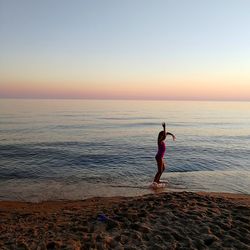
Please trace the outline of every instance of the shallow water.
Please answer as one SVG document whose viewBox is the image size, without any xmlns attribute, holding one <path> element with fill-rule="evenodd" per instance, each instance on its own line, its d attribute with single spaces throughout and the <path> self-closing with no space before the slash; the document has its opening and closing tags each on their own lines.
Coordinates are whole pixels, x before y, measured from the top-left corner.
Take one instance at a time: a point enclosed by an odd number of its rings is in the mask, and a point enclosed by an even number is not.
<svg viewBox="0 0 250 250">
<path fill-rule="evenodd" d="M 162 175 L 162 180 L 168 180 L 169 184 L 165 190 L 213 191 L 217 192 L 250 193 L 250 102 L 219 102 L 129 101 L 77 100 L 20 100 L 0 99 L 0 199 L 29 200 L 35 201 L 51 199 L 79 199 L 95 196 L 128 195 L 137 195 L 152 192 L 148 187 L 156 171 L 156 166 L 154 158 L 157 148 L 156 142 L 158 133 L 161 129 L 161 122 L 166 121 L 168 130 L 176 135 L 177 139 L 174 143 L 170 136 L 167 140 L 167 149 L 166 153 L 167 171 Z"/>
</svg>

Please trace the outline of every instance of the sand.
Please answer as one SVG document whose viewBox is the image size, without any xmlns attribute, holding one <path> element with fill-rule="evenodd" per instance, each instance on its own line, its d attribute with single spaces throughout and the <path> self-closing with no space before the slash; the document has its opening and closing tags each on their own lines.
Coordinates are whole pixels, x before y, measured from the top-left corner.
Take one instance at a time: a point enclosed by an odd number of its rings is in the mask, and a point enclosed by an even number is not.
<svg viewBox="0 0 250 250">
<path fill-rule="evenodd" d="M 4 201 L 0 202 L 0 249 L 155 249 L 250 249 L 250 196 L 242 195 L 207 193 L 177 192 L 173 193 L 161 193 L 129 198 L 118 197 L 110 198 L 94 198 L 81 201 L 53 201 L 37 203 L 31 203 Z"/>
</svg>

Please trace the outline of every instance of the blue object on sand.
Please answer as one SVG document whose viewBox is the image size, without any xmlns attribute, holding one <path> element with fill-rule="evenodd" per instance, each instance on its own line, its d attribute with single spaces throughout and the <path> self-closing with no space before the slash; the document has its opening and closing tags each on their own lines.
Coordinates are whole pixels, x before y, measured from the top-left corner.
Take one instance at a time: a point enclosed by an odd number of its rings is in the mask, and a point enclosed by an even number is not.
<svg viewBox="0 0 250 250">
<path fill-rule="evenodd" d="M 105 214 L 99 214 L 97 218 L 98 221 L 104 222 L 110 219 L 108 217 L 107 218 Z"/>
</svg>

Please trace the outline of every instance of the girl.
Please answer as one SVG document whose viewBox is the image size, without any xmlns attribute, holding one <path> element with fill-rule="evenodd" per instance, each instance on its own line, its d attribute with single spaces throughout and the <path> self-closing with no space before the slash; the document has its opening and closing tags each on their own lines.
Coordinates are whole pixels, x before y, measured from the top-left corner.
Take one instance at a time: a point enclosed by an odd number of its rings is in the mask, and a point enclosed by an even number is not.
<svg viewBox="0 0 250 250">
<path fill-rule="evenodd" d="M 166 148 L 166 146 L 164 140 L 166 139 L 167 135 L 171 135 L 174 141 L 176 137 L 171 133 L 167 132 L 166 131 L 166 126 L 165 121 L 162 125 L 164 130 L 159 132 L 158 139 L 158 151 L 155 157 L 157 163 L 158 169 L 158 171 L 155 176 L 153 184 L 153 187 L 163 187 L 165 186 L 164 183 L 160 183 L 160 178 L 162 174 L 165 169 L 165 165 L 163 159 Z"/>
</svg>

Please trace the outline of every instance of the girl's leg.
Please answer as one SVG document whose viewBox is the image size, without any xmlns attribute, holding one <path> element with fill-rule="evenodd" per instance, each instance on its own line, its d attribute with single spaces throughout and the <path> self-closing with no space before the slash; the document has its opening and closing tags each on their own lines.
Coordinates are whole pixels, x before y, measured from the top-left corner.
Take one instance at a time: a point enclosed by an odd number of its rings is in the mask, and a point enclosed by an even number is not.
<svg viewBox="0 0 250 250">
<path fill-rule="evenodd" d="M 166 171 L 165 170 L 165 164 L 163 160 L 162 165 L 162 172 Z"/>
<path fill-rule="evenodd" d="M 160 178 L 162 174 L 162 173 L 164 170 L 165 169 L 164 164 L 162 159 L 156 159 L 158 168 L 158 171 L 155 176 L 154 181 L 155 182 L 159 183 Z"/>
<path fill-rule="evenodd" d="M 162 174 L 165 170 L 165 164 L 163 160 L 162 162 L 162 166 L 161 173 L 159 177 L 159 181 L 158 181 L 160 184 L 160 178 Z"/>
</svg>

